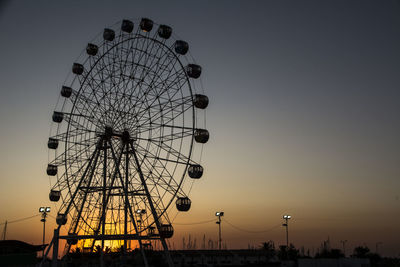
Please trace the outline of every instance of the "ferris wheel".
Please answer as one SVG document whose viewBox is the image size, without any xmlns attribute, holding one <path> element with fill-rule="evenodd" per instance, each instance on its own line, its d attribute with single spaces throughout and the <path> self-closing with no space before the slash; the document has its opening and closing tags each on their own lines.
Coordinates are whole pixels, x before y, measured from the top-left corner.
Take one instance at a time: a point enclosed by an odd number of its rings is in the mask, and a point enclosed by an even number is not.
<svg viewBox="0 0 400 267">
<path fill-rule="evenodd" d="M 191 208 L 191 201 L 188 195 L 194 180 L 202 177 L 204 171 L 201 162 L 202 145 L 208 141 L 209 133 L 205 128 L 205 110 L 208 105 L 208 98 L 203 92 L 200 79 L 202 69 L 189 55 L 189 44 L 173 35 L 171 26 L 155 24 L 151 19 L 144 18 L 136 22 L 125 20 L 109 28 L 88 44 L 84 51 L 72 66 L 72 71 L 61 88 L 61 94 L 52 118 L 52 126 L 48 143 L 50 159 L 47 168 L 52 186 L 49 196 L 50 200 L 60 203 L 56 220 L 59 227 L 66 225 L 68 234 L 58 236 L 67 240 L 67 253 L 73 245 L 92 250 L 97 246 L 123 246 L 125 251 L 129 248 L 130 240 L 135 240 L 142 250 L 156 240 L 161 241 L 164 249 L 168 250 L 165 239 L 174 236 L 171 216 L 175 211 L 186 212 Z"/>
</svg>

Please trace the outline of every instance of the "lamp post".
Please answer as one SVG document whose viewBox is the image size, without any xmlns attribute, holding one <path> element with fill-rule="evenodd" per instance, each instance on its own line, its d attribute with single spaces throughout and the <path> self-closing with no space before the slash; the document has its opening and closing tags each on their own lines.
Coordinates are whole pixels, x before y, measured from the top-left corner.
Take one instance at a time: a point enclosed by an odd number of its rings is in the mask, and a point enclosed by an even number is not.
<svg viewBox="0 0 400 267">
<path fill-rule="evenodd" d="M 345 243 L 346 244 L 348 240 L 341 240 L 340 242 L 342 243 L 343 251 L 344 256 L 346 257 L 345 247 Z"/>
<path fill-rule="evenodd" d="M 41 222 L 43 222 L 43 235 L 42 246 L 43 244 L 42 258 L 44 258 L 45 244 L 45 226 L 47 214 L 48 213 L 50 212 L 50 207 L 40 207 L 39 210 L 40 213 L 42 213 L 42 217 Z"/>
<path fill-rule="evenodd" d="M 140 219 L 138 220 L 137 221 L 138 225 L 138 229 L 139 233 L 137 234 L 142 235 L 140 234 L 142 229 L 143 229 L 143 220 L 142 216 L 147 213 L 145 209 L 138 209 L 134 212 L 137 214 L 138 214 Z M 149 228 L 150 230 L 152 229 L 150 228 Z"/>
<path fill-rule="evenodd" d="M 287 249 L 289 248 L 289 244 L 288 231 L 288 220 L 291 219 L 291 215 L 284 215 L 283 218 L 285 221 L 284 225 L 283 223 L 282 226 L 286 227 L 286 243 Z"/>
<path fill-rule="evenodd" d="M 217 212 L 214 214 L 218 217 L 218 221 L 215 223 L 219 225 L 219 250 L 221 250 L 222 239 L 221 236 L 221 217 L 224 216 L 224 212 Z"/>
<path fill-rule="evenodd" d="M 140 224 L 139 230 L 139 232 L 142 226 L 142 218 L 143 214 L 146 214 L 146 210 L 144 209 L 137 209 L 136 212 L 136 214 L 138 214 L 140 218 L 140 220 L 138 222 L 139 226 Z"/>
</svg>

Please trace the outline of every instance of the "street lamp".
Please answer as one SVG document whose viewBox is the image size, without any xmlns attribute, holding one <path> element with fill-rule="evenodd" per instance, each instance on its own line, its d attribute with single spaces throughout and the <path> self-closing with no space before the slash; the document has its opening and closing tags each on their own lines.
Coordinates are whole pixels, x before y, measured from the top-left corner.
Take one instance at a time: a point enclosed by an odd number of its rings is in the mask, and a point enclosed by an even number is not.
<svg viewBox="0 0 400 267">
<path fill-rule="evenodd" d="M 282 226 L 286 227 L 286 238 L 287 250 L 289 247 L 288 230 L 288 220 L 291 219 L 291 215 L 284 215 L 283 218 L 285 221 L 284 225 L 283 223 Z"/>
<path fill-rule="evenodd" d="M 221 250 L 222 239 L 221 236 L 221 217 L 224 216 L 224 212 L 223 212 L 219 211 L 221 212 L 216 212 L 215 215 L 216 216 L 218 217 L 218 221 L 215 223 L 219 225 L 219 250 Z"/>
<path fill-rule="evenodd" d="M 146 215 L 146 210 L 144 209 L 138 209 L 134 212 L 136 212 L 136 214 L 138 214 L 140 218 L 141 219 L 137 221 L 139 225 L 139 231 L 142 227 L 142 217 L 145 213 Z"/>
<path fill-rule="evenodd" d="M 146 212 L 146 210 L 142 209 L 137 209 L 136 212 L 138 214 L 145 214 Z"/>
<path fill-rule="evenodd" d="M 50 207 L 40 207 L 39 210 L 40 213 L 42 213 L 42 217 L 41 222 L 43 222 L 43 242 L 42 240 L 43 248 L 42 256 L 44 259 L 45 243 L 45 226 L 47 214 L 48 213 L 50 212 Z"/>
</svg>

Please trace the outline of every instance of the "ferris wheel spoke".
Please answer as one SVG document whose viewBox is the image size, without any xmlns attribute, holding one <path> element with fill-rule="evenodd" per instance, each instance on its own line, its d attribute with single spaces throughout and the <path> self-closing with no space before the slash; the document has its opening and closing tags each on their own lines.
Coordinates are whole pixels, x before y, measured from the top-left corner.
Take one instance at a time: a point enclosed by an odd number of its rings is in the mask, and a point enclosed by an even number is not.
<svg viewBox="0 0 400 267">
<path fill-rule="evenodd" d="M 176 58 L 172 64 L 168 64 L 171 68 L 167 74 L 163 78 L 162 76 L 163 74 L 160 75 L 158 80 L 153 80 L 152 84 L 150 84 L 150 87 L 157 88 L 164 88 L 156 95 L 161 96 L 166 92 L 168 93 L 171 89 L 176 90 L 180 90 L 185 83 L 187 82 L 186 73 L 183 69 L 178 69 L 178 71 L 175 67 L 178 62 L 179 62 Z M 174 86 L 178 85 L 178 87 Z M 169 89 L 167 90 L 164 89 Z"/>
<path fill-rule="evenodd" d="M 168 105 L 172 105 L 174 103 L 172 102 L 165 102 L 164 104 L 159 106 L 160 114 L 158 115 L 160 116 L 155 119 L 149 118 L 144 121 L 147 122 L 151 119 L 154 120 L 158 119 L 165 114 L 162 113 L 162 112 Z M 139 116 L 138 121 L 142 121 L 143 118 L 146 111 L 152 107 L 151 105 L 150 107 L 142 111 L 142 112 Z M 187 103 L 183 102 L 185 103 L 181 103 L 181 105 L 176 105 L 176 107 L 184 106 Z M 177 89 L 172 96 L 171 99 L 178 93 Z M 170 109 L 170 111 L 173 111 L 173 109 Z M 155 100 L 154 102 L 151 104 L 154 104 Z M 192 106 L 187 105 L 190 107 Z M 189 109 L 188 107 L 186 110 Z"/>
<path fill-rule="evenodd" d="M 107 94 L 107 89 L 105 88 L 108 75 L 106 76 L 104 73 L 106 68 L 106 64 L 104 64 L 104 61 L 103 56 L 101 59 L 97 61 L 95 65 L 91 68 L 95 71 L 91 73 L 91 81 L 96 84 L 95 85 L 97 90 L 95 91 L 93 88 L 92 92 L 98 94 L 98 101 L 99 101 L 102 112 L 104 112 L 107 106 L 107 104 L 104 96 Z"/>
<path fill-rule="evenodd" d="M 97 125 L 92 123 L 91 119 L 93 119 L 91 117 L 79 114 L 64 113 L 65 119 L 65 120 L 69 125 L 70 128 L 74 128 L 82 131 L 87 131 L 85 130 L 91 131 L 91 129 L 88 129 L 88 125 L 93 125 L 97 126 Z"/>
<path fill-rule="evenodd" d="M 78 145 L 82 146 L 82 145 L 82 144 L 73 143 L 68 146 L 68 151 L 74 151 L 74 153 L 73 157 L 69 160 L 68 161 L 70 167 L 73 167 L 75 163 L 79 163 L 83 160 L 87 160 L 82 156 L 89 151 L 90 151 L 92 147 L 96 145 L 95 141 L 91 144 L 84 144 L 83 146 L 86 148 L 82 149 L 73 149 L 72 145 Z M 67 152 L 63 152 L 55 158 L 52 162 L 52 164 L 59 166 L 64 164 L 67 160 L 65 159 L 67 155 L 70 155 L 70 153 L 67 154 Z"/>
<path fill-rule="evenodd" d="M 179 164 L 185 165 L 188 163 L 184 161 L 170 159 L 161 157 L 153 156 L 151 156 L 147 155 L 146 157 L 150 159 L 159 160 L 163 161 L 168 162 Z"/>
<path fill-rule="evenodd" d="M 179 79 L 184 77 L 186 80 L 186 76 L 183 75 L 185 74 L 179 74 L 179 72 L 176 73 L 171 76 L 175 76 L 175 77 L 172 84 L 168 85 L 165 85 L 162 90 L 158 93 L 157 93 L 155 98 L 154 99 L 149 105 L 150 106 L 152 106 L 163 94 L 168 93 L 172 90 L 174 90 L 173 85 L 174 85 L 176 80 L 180 80 Z M 155 87 L 154 88 L 160 87 L 161 84 L 157 84 L 153 86 Z M 175 95 L 177 92 L 178 94 L 179 89 L 177 91 L 176 89 L 173 95 Z M 173 99 L 173 97 L 169 97 L 169 99 Z M 146 111 L 146 109 L 142 109 L 145 111 Z M 152 88 L 150 85 L 149 88 Z M 139 116 L 139 120 L 141 119 Z"/>
<path fill-rule="evenodd" d="M 167 125 L 175 120 L 178 120 L 180 116 L 183 119 L 184 114 L 190 109 L 193 108 L 189 105 L 185 105 L 183 104 L 179 106 L 172 106 L 172 105 L 168 107 L 164 106 L 164 108 L 159 110 L 154 116 L 149 116 L 148 118 L 143 116 L 142 115 L 142 120 L 138 121 L 140 125 L 145 125 L 149 124 L 159 126 Z M 162 121 L 158 123 L 157 122 L 157 121 Z"/>
<path fill-rule="evenodd" d="M 149 107 L 137 116 L 141 118 L 137 120 L 140 124 L 145 125 L 149 123 L 154 124 L 156 121 L 161 119 L 161 118 L 169 115 L 169 113 L 178 112 L 176 116 L 177 117 L 185 112 L 191 108 L 191 98 L 187 97 L 186 98 L 176 99 L 175 101 L 165 102 L 159 103 Z M 147 112 L 151 114 L 148 117 L 144 116 Z"/>
<path fill-rule="evenodd" d="M 77 103 L 82 104 L 96 119 L 100 119 L 98 110 L 99 111 L 104 112 L 104 109 L 99 98 L 103 95 L 99 94 L 99 91 L 102 90 L 101 81 L 96 81 L 98 80 L 94 77 L 93 77 L 91 72 L 91 76 L 86 86 L 82 88 L 83 93 L 82 91 L 78 96 L 77 94 Z M 88 92 L 87 93 L 85 89 L 89 89 L 90 87 L 90 91 Z M 92 98 L 96 98 L 93 102 Z"/>
<path fill-rule="evenodd" d="M 165 190 L 168 190 L 168 186 L 172 181 L 174 186 L 179 189 L 179 184 L 173 179 L 173 175 L 170 174 L 167 167 L 167 164 L 163 163 L 159 158 L 153 157 L 157 160 L 152 163 L 149 161 L 149 157 L 145 154 L 141 153 L 139 149 L 137 151 L 142 157 L 142 163 L 147 170 L 148 175 L 149 174 L 153 174 L 155 170 L 157 177 L 156 179 L 162 179 L 164 183 L 166 186 Z M 168 178 L 170 179 L 168 183 L 163 176 L 163 172 L 167 173 Z M 157 168 L 161 168 L 162 172 L 159 172 Z M 155 166 L 158 162 L 159 166 Z M 149 164 L 151 165 L 149 167 L 148 163 Z"/>
<path fill-rule="evenodd" d="M 189 158 L 185 157 L 182 153 L 176 150 L 172 147 L 167 145 L 163 142 L 163 143 L 159 142 L 155 142 L 155 140 L 147 140 L 157 147 L 165 151 L 168 155 L 172 155 L 175 159 L 172 159 L 155 155 L 150 152 L 147 153 L 151 155 L 149 157 L 146 153 L 146 157 L 154 158 L 154 159 L 158 160 L 162 160 L 167 162 L 171 162 L 185 165 L 189 163 L 195 163 Z M 137 145 L 138 149 L 144 153 L 148 151 L 144 148 L 138 144 Z"/>
<path fill-rule="evenodd" d="M 143 163 L 144 162 L 140 163 L 136 154 L 135 148 L 133 145 L 133 143 L 131 143 L 132 153 L 134 157 L 137 169 L 138 169 L 139 175 L 144 188 L 146 192 L 146 194 L 148 198 L 148 202 L 152 212 L 157 228 L 160 232 L 161 228 L 161 226 L 159 221 L 158 219 L 162 216 L 158 214 L 155 205 L 154 207 L 153 199 L 151 196 L 141 169 L 141 166 Z M 162 211 L 164 212 L 167 210 L 165 209 Z"/>
<path fill-rule="evenodd" d="M 140 67 L 141 68 L 146 67 L 146 66 L 140 63 L 147 53 L 148 52 L 143 50 L 145 44 L 143 40 L 147 40 L 145 39 L 144 39 L 138 35 L 136 36 L 140 37 L 137 40 L 135 48 L 133 48 L 130 52 L 131 60 L 130 62 L 134 67 L 129 76 L 132 80 L 134 79 L 138 79 L 137 76 L 138 68 Z M 141 87 L 137 85 L 137 86 L 134 87 L 130 96 L 131 98 Z M 143 44 L 141 50 L 137 49 L 139 44 Z M 142 74 L 142 78 L 138 81 L 143 81 L 144 79 Z M 140 53 L 136 53 L 134 52 L 139 52 L 137 51 L 143 51 Z M 132 46 L 133 47 L 133 43 Z"/>
<path fill-rule="evenodd" d="M 122 93 L 122 98 L 121 96 L 118 98 L 122 100 L 118 102 L 118 106 L 117 110 L 119 110 L 130 115 L 130 114 L 129 110 L 124 110 L 129 103 L 130 102 L 128 98 L 127 99 L 128 91 L 128 85 L 130 84 L 131 80 L 129 79 L 125 79 L 124 76 L 121 75 L 120 77 L 120 81 L 122 78 L 122 84 L 123 82 L 122 88 L 123 92 Z M 126 65 L 128 58 L 129 54 L 127 54 L 125 58 L 125 60 L 124 64 L 121 64 L 120 68 L 121 74 L 126 72 Z M 126 121 L 126 120 L 122 118 L 125 118 L 125 116 L 120 116 L 119 121 Z M 116 92 L 116 95 L 118 95 L 118 92 Z M 116 124 L 118 125 L 118 121 Z"/>
<path fill-rule="evenodd" d="M 102 90 L 103 93 L 101 98 L 103 101 L 104 111 L 105 115 L 110 108 L 111 107 L 113 107 L 113 103 L 111 102 L 111 98 L 108 96 L 111 96 L 113 90 L 111 90 L 115 87 L 114 72 L 115 56 L 111 51 L 107 50 L 106 50 L 103 55 L 99 61 L 98 66 L 100 67 L 100 71 L 97 71 L 97 73 L 100 73 L 101 78 L 100 76 L 101 81 L 100 83 Z"/>
<path fill-rule="evenodd" d="M 189 158 L 185 156 L 179 151 L 175 149 L 171 146 L 169 146 L 164 143 L 153 143 L 161 149 L 174 157 L 177 162 L 185 162 L 181 164 L 194 164 L 195 162 Z M 161 158 L 163 157 L 158 157 L 158 160 L 170 161 L 172 159 Z"/>
<path fill-rule="evenodd" d="M 160 99 L 164 100 L 163 102 L 159 101 L 158 103 L 154 102 L 139 113 L 137 114 L 140 115 L 143 113 L 145 113 L 149 110 L 154 109 L 155 112 L 164 111 L 168 106 L 177 107 L 188 105 L 191 106 L 192 102 L 192 100 L 191 96 L 181 97 L 183 98 L 170 99 L 162 98 L 164 97 L 160 96 L 157 98 Z M 174 97 L 175 95 L 171 96 Z"/>
<path fill-rule="evenodd" d="M 179 132 L 172 132 L 158 136 L 153 136 L 150 138 L 144 138 L 138 137 L 138 140 L 145 140 L 153 143 L 154 144 L 163 143 L 163 144 L 171 141 L 184 139 L 185 138 L 189 137 L 191 138 L 193 133 L 193 129 L 189 128 L 185 131 Z"/>
<path fill-rule="evenodd" d="M 153 84 L 154 87 L 157 88 L 162 86 L 164 88 L 174 89 L 178 90 L 183 87 L 182 86 L 188 82 L 187 79 L 186 73 L 185 71 L 181 69 L 177 70 L 175 67 L 175 65 L 178 61 L 175 61 L 175 63 L 172 67 L 172 68 L 166 77 L 162 79 L 157 83 Z"/>
<path fill-rule="evenodd" d="M 81 83 L 81 88 L 80 93 L 78 96 L 78 97 L 82 97 L 85 102 L 89 103 L 93 103 L 96 108 L 96 105 L 99 109 L 101 107 L 100 102 L 98 98 L 97 93 L 93 85 L 95 84 L 92 83 L 96 83 L 95 86 L 97 87 L 100 85 L 99 84 L 93 75 L 93 72 L 90 72 L 85 78 L 85 83 Z M 84 90 L 88 88 L 90 88 L 90 94 L 87 96 L 83 95 L 86 94 L 86 90 Z M 91 97 L 92 95 L 94 99 L 94 102 Z"/>
<path fill-rule="evenodd" d="M 169 58 L 165 57 L 164 56 L 164 60 L 160 65 L 160 62 L 163 57 L 159 57 L 157 61 L 154 63 L 153 64 L 154 60 L 152 62 L 150 65 L 149 69 L 145 74 L 144 72 L 144 76 L 142 75 L 141 79 L 144 79 L 144 77 L 148 77 L 151 72 L 152 74 L 151 70 L 155 68 L 154 73 L 158 73 L 160 69 L 160 66 L 165 63 L 165 61 Z M 148 87 L 148 88 L 145 92 L 147 92 L 152 89 L 152 85 L 154 82 L 156 76 L 155 75 L 151 75 L 153 76 L 149 86 Z M 139 108 L 140 109 L 142 109 L 142 107 L 145 102 L 142 98 L 144 96 L 146 96 L 146 93 L 142 94 L 142 97 L 140 97 L 138 101 L 142 101 L 142 103 Z M 160 50 L 161 46 L 159 46 L 156 55 Z M 176 60 L 175 62 L 169 64 L 176 64 Z M 134 104 L 137 105 L 137 102 Z M 142 73 L 143 75 L 143 72 Z"/>
<path fill-rule="evenodd" d="M 147 64 L 151 55 L 151 54 L 146 51 L 140 50 L 144 52 L 143 53 L 139 53 L 140 57 L 138 61 L 135 61 L 133 57 L 132 60 L 132 65 L 136 66 L 135 67 L 134 71 L 130 75 L 130 76 L 135 77 L 137 76 L 137 72 L 139 67 L 142 69 L 142 73 L 141 71 L 139 81 L 143 82 L 145 77 L 147 76 L 147 74 L 151 69 L 147 67 Z M 145 47 L 148 49 L 152 50 L 154 46 L 154 41 L 151 45 L 151 47 L 147 46 Z M 137 84 L 132 93 L 136 91 L 137 87 L 138 88 L 140 89 L 141 87 L 137 86 L 141 83 L 137 83 Z M 148 68 L 148 72 L 146 74 L 143 70 L 145 69 Z M 141 63 L 144 56 L 144 59 L 142 65 Z M 142 42 L 143 46 L 146 45 L 144 44 L 146 43 Z M 134 49 L 138 50 L 137 48 Z M 146 40 L 148 39 L 143 39 Z M 154 61 L 154 56 L 153 59 Z"/>
<path fill-rule="evenodd" d="M 155 171 L 157 175 L 157 179 L 162 180 L 164 184 L 165 185 L 164 190 L 169 191 L 169 186 L 171 186 L 171 183 L 175 185 L 171 187 L 175 189 L 173 189 L 171 194 L 174 195 L 178 192 L 180 188 L 180 184 L 179 183 L 175 181 L 174 176 L 170 173 L 169 172 L 167 167 L 167 163 L 162 161 L 163 160 L 159 158 L 154 162 L 158 162 L 160 165 L 157 167 L 155 167 L 155 163 L 152 164 L 149 160 L 150 157 L 146 154 L 140 153 L 140 150 L 137 152 L 141 154 L 143 159 L 147 161 L 150 165 L 152 165 L 151 171 L 152 175 Z M 165 180 L 164 177 L 165 175 L 162 173 L 166 172 L 166 176 L 168 177 L 169 181 Z M 161 185 L 161 183 L 156 183 L 153 181 L 155 186 L 156 184 Z M 161 172 L 158 171 L 158 168 L 160 168 Z M 147 169 L 149 169 L 148 165 L 147 167 L 146 165 Z"/>
</svg>

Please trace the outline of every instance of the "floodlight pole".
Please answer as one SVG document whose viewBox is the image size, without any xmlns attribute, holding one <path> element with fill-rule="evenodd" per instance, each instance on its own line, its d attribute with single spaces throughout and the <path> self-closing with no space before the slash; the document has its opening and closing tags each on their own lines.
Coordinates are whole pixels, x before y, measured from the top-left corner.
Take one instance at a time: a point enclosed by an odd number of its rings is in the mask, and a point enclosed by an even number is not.
<svg viewBox="0 0 400 267">
<path fill-rule="evenodd" d="M 283 218 L 285 221 L 285 223 L 281 225 L 284 226 L 286 229 L 286 245 L 287 249 L 289 248 L 289 244 L 288 231 L 288 220 L 292 217 L 289 215 L 284 215 Z"/>
<path fill-rule="evenodd" d="M 221 250 L 221 245 L 222 241 L 221 234 L 221 218 L 222 217 L 218 216 L 219 222 L 218 220 L 219 230 L 219 250 Z"/>
<path fill-rule="evenodd" d="M 44 213 L 42 215 L 42 220 L 40 221 L 43 221 L 43 237 L 42 242 L 43 248 L 42 257 L 44 257 L 44 253 L 45 249 L 44 250 L 45 238 L 45 231 L 46 215 L 48 214 Z"/>
<path fill-rule="evenodd" d="M 48 207 L 40 207 L 39 210 L 40 213 L 42 213 L 42 217 L 41 222 L 43 222 L 43 233 L 42 244 L 43 248 L 42 253 L 42 258 L 44 258 L 45 254 L 45 226 L 47 214 L 47 212 L 50 212 L 50 208 Z"/>
<path fill-rule="evenodd" d="M 224 212 L 216 212 L 216 216 L 218 217 L 218 221 L 215 223 L 219 225 L 219 243 L 218 241 L 219 250 L 221 250 L 222 241 L 221 232 L 221 218 L 224 214 Z"/>
</svg>

